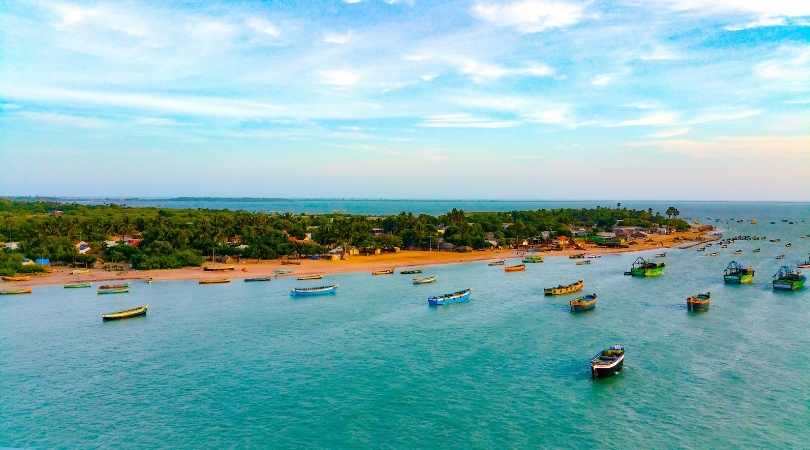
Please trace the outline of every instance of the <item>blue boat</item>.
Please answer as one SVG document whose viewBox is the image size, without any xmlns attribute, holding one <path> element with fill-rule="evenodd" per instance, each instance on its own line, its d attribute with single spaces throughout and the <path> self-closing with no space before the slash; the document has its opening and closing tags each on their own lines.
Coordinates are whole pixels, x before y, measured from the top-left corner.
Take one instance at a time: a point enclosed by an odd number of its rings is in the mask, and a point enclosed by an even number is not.
<svg viewBox="0 0 810 450">
<path fill-rule="evenodd" d="M 291 296 L 311 296 L 322 295 L 335 294 L 338 287 L 338 285 L 335 284 L 331 285 L 321 286 L 315 287 L 295 288 L 291 290 Z"/>
<path fill-rule="evenodd" d="M 440 296 L 428 297 L 428 305 L 433 306 L 445 305 L 455 303 L 464 303 L 470 300 L 471 293 L 471 289 L 467 289 L 450 294 L 445 294 Z"/>
</svg>

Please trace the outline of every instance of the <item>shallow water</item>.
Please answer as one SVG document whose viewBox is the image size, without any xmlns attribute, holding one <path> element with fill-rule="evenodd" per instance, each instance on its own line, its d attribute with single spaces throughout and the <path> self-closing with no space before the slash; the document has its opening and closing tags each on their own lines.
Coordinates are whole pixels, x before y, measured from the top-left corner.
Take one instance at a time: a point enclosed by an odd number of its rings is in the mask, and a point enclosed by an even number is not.
<svg viewBox="0 0 810 450">
<path fill-rule="evenodd" d="M 364 273 L 328 277 L 341 285 L 337 296 L 292 298 L 287 294 L 293 286 L 320 284 L 284 279 L 269 282 L 200 286 L 193 282 L 134 283 L 130 294 L 99 296 L 93 290 L 38 286 L 32 295 L 0 298 L 0 446 L 33 447 L 221 448 L 226 446 L 292 448 L 522 448 L 550 447 L 601 448 L 718 448 L 805 447 L 810 428 L 810 359 L 802 357 L 810 342 L 810 290 L 793 293 L 773 293 L 768 282 L 781 263 L 773 258 L 782 252 L 793 265 L 810 253 L 809 223 L 782 224 L 782 217 L 810 220 L 808 205 L 752 205 L 680 211 L 694 217 L 758 217 L 759 225 L 723 223 L 729 234 L 753 233 L 782 238 L 783 243 L 739 242 L 712 258 L 691 250 L 668 250 L 666 275 L 658 279 L 635 279 L 621 275 L 637 255 L 605 256 L 584 267 L 566 258 L 549 258 L 521 273 L 505 274 L 501 268 L 479 263 L 434 267 L 424 272 L 439 275 L 436 285 L 413 286 L 405 275 L 374 277 Z M 567 311 L 567 297 L 542 297 L 542 287 L 581 279 L 601 297 L 595 311 L 574 315 Z M 612 379 L 591 381 L 587 361 L 597 350 L 614 343 L 623 343 L 628 350 L 624 371 Z M 733 258 L 757 269 L 754 286 L 723 286 L 722 271 Z M 426 296 L 472 287 L 471 303 L 435 308 L 426 306 Z M 98 314 L 149 302 L 148 317 L 104 324 Z M 711 290 L 713 303 L 708 313 L 687 313 L 685 296 Z"/>
</svg>

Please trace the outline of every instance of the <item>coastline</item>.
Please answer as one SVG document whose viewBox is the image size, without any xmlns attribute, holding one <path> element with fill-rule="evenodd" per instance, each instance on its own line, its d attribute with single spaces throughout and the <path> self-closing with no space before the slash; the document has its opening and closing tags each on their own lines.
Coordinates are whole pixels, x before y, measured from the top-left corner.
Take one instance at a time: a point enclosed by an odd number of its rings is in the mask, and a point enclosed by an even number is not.
<svg viewBox="0 0 810 450">
<path fill-rule="evenodd" d="M 265 277 L 274 275 L 274 270 L 287 269 L 293 271 L 280 277 L 291 277 L 313 274 L 327 275 L 345 273 L 371 272 L 375 270 L 391 268 L 423 267 L 436 265 L 455 264 L 522 257 L 523 252 L 512 249 L 476 251 L 464 253 L 441 251 L 420 251 L 406 250 L 395 253 L 366 256 L 354 256 L 342 261 L 312 260 L 302 259 L 300 265 L 282 265 L 280 260 L 264 260 L 257 262 L 244 261 L 234 265 L 234 271 L 214 272 L 205 271 L 200 267 L 190 267 L 174 269 L 140 270 L 131 270 L 123 272 L 109 272 L 93 268 L 89 273 L 78 275 L 71 275 L 72 268 L 56 268 L 51 273 L 35 276 L 30 281 L 16 282 L 0 282 L 0 286 L 19 287 L 27 287 L 84 282 L 128 281 L 144 280 L 151 277 L 155 281 L 203 280 L 223 277 L 236 280 L 252 277 Z M 661 249 L 679 248 L 685 244 L 697 244 L 710 241 L 709 233 L 693 229 L 668 235 L 654 235 L 647 241 L 634 244 L 627 248 L 610 248 L 587 246 L 585 250 L 569 249 L 554 251 L 546 251 L 539 253 L 545 257 L 566 257 L 573 254 L 582 253 L 603 255 L 607 254 L 630 253 Z"/>
</svg>

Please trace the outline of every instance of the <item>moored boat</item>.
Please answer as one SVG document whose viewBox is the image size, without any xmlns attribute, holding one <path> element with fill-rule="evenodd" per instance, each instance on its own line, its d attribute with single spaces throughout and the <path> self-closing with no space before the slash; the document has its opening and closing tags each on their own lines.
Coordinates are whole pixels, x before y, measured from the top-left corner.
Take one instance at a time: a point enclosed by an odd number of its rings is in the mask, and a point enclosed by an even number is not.
<svg viewBox="0 0 810 450">
<path fill-rule="evenodd" d="M 659 258 L 663 258 L 667 256 L 667 254 L 665 253 L 661 253 L 654 255 Z"/>
<path fill-rule="evenodd" d="M 244 282 L 268 282 L 272 280 L 272 277 L 252 277 L 250 278 L 246 278 L 245 277 Z"/>
<path fill-rule="evenodd" d="M 780 260 L 784 259 L 785 257 L 785 255 L 783 254 L 779 255 L 777 255 L 775 259 Z"/>
<path fill-rule="evenodd" d="M 595 308 L 597 301 L 597 294 L 593 293 L 593 294 L 586 295 L 569 301 L 569 305 L 571 312 L 578 312 L 591 310 Z"/>
<path fill-rule="evenodd" d="M 302 275 L 297 277 L 297 280 L 301 281 L 312 280 L 318 280 L 323 278 L 323 274 L 310 274 L 308 275 Z"/>
<path fill-rule="evenodd" d="M 29 281 L 31 280 L 31 276 L 2 276 L 2 280 L 10 282 L 16 282 Z"/>
<path fill-rule="evenodd" d="M 67 289 L 76 288 L 89 288 L 91 287 L 91 283 L 87 282 L 81 282 L 77 283 L 73 283 L 65 284 L 63 287 Z"/>
<path fill-rule="evenodd" d="M 752 284 L 755 272 L 752 267 L 744 267 L 735 261 L 731 261 L 724 271 L 724 282 L 727 284 Z"/>
<path fill-rule="evenodd" d="M 665 263 L 650 262 L 639 256 L 632 265 L 630 271 L 626 273 L 635 277 L 657 277 L 663 275 L 665 267 Z"/>
<path fill-rule="evenodd" d="M 711 300 L 711 296 L 709 292 L 688 297 L 686 301 L 687 303 L 687 309 L 690 311 L 705 311 L 709 309 L 710 304 Z"/>
<path fill-rule="evenodd" d="M 404 270 L 400 271 L 400 274 L 404 275 L 417 274 L 421 274 L 422 272 L 422 270 L 418 269 L 407 269 L 409 270 Z"/>
<path fill-rule="evenodd" d="M 375 276 L 384 275 L 389 275 L 394 273 L 394 269 L 381 269 L 383 270 L 379 270 L 371 272 L 371 274 Z"/>
<path fill-rule="evenodd" d="M 544 261 L 543 256 L 539 255 L 526 255 L 522 260 L 523 263 L 541 263 Z"/>
<path fill-rule="evenodd" d="M 752 250 L 753 253 L 757 253 L 761 252 L 761 249 L 760 248 L 756 248 Z"/>
<path fill-rule="evenodd" d="M 101 316 L 103 321 L 109 321 L 127 319 L 146 315 L 148 308 L 148 303 L 137 307 L 121 311 L 111 313 L 103 314 Z"/>
<path fill-rule="evenodd" d="M 232 281 L 228 278 L 213 278 L 209 279 L 202 279 L 197 282 L 202 285 L 213 284 L 220 284 L 229 283 Z"/>
<path fill-rule="evenodd" d="M 434 282 L 437 281 L 437 276 L 433 275 L 429 276 L 412 278 L 412 282 L 414 285 L 429 284 Z"/>
<path fill-rule="evenodd" d="M 590 260 L 579 260 L 581 261 L 576 261 L 575 265 L 589 265 L 593 262 Z"/>
<path fill-rule="evenodd" d="M 128 288 L 129 287 L 128 283 L 123 283 L 119 284 L 110 284 L 102 285 L 97 288 L 100 290 L 113 290 L 117 289 Z"/>
<path fill-rule="evenodd" d="M 772 285 L 774 290 L 788 290 L 795 291 L 803 288 L 806 280 L 806 276 L 802 274 L 797 270 L 793 270 L 787 266 L 782 266 L 779 270 L 773 277 Z"/>
<path fill-rule="evenodd" d="M 516 264 L 518 265 L 505 266 L 504 269 L 505 272 L 518 272 L 525 271 L 527 265 L 523 264 Z"/>
<path fill-rule="evenodd" d="M 120 288 L 113 288 L 101 289 L 97 290 L 97 294 L 101 295 L 114 294 L 121 294 L 130 292 L 128 287 L 122 287 Z"/>
<path fill-rule="evenodd" d="M 587 255 L 586 258 L 592 259 L 596 259 L 601 258 L 601 255 L 597 254 L 590 254 L 592 255 Z"/>
<path fill-rule="evenodd" d="M 569 259 L 580 259 L 585 257 L 585 253 L 577 253 L 579 254 L 575 254 L 569 255 Z"/>
<path fill-rule="evenodd" d="M 808 257 L 805 261 L 797 266 L 799 268 L 804 268 L 802 269 L 810 268 L 810 257 Z"/>
<path fill-rule="evenodd" d="M 592 378 L 602 378 L 611 376 L 622 370 L 625 353 L 624 347 L 620 345 L 613 345 L 607 349 L 603 350 L 591 359 L 591 374 Z"/>
<path fill-rule="evenodd" d="M 32 292 L 32 288 L 15 288 L 11 289 L 5 290 L 0 290 L 0 295 L 10 295 L 31 294 Z"/>
<path fill-rule="evenodd" d="M 584 280 L 579 280 L 571 284 L 565 285 L 559 285 L 555 287 L 549 288 L 544 288 L 544 295 L 548 296 L 552 296 L 565 295 L 580 291 L 584 288 Z"/>
<path fill-rule="evenodd" d="M 501 266 L 505 264 L 505 260 L 496 260 L 498 261 L 493 261 L 488 263 L 488 266 Z"/>
<path fill-rule="evenodd" d="M 469 301 L 471 296 L 471 289 L 466 289 L 450 294 L 446 294 L 438 296 L 428 297 L 428 304 L 431 306 L 438 306 L 456 303 L 464 303 Z"/>
<path fill-rule="evenodd" d="M 338 287 L 338 285 L 334 284 L 333 285 L 329 285 L 314 287 L 302 287 L 304 288 L 297 287 L 292 289 L 290 293 L 293 296 L 313 296 L 320 295 L 335 294 Z"/>
</svg>

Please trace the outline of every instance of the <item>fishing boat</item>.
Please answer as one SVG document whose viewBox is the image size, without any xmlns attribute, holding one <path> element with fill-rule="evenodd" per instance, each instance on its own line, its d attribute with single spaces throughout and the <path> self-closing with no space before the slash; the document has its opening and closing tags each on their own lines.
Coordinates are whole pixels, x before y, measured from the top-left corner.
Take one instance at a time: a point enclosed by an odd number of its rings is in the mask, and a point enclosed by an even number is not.
<svg viewBox="0 0 810 450">
<path fill-rule="evenodd" d="M 113 290 L 117 289 L 128 288 L 129 287 L 128 283 L 123 283 L 119 284 L 112 284 L 102 285 L 97 288 L 100 290 Z"/>
<path fill-rule="evenodd" d="M 333 285 L 329 285 L 314 287 L 305 287 L 301 288 L 297 287 L 291 290 L 291 296 L 315 296 L 320 295 L 335 294 L 338 287 L 338 285 L 334 284 Z"/>
<path fill-rule="evenodd" d="M 231 265 L 222 265 L 216 264 L 214 265 L 208 265 L 203 267 L 204 272 L 205 271 L 231 271 L 235 270 L 235 266 Z"/>
<path fill-rule="evenodd" d="M 72 283 L 66 284 L 65 283 L 64 288 L 68 289 L 77 288 L 89 288 L 91 287 L 91 283 L 87 282 L 80 282 L 78 283 Z"/>
<path fill-rule="evenodd" d="M 657 277 L 663 275 L 666 263 L 650 262 L 639 256 L 632 265 L 630 271 L 626 273 L 635 277 Z"/>
<path fill-rule="evenodd" d="M 283 265 L 301 265 L 301 261 L 296 259 L 283 259 L 279 262 Z"/>
<path fill-rule="evenodd" d="M 808 257 L 805 261 L 797 266 L 799 268 L 805 269 L 810 268 L 810 257 Z"/>
<path fill-rule="evenodd" d="M 579 280 L 575 282 L 567 285 L 559 285 L 555 287 L 547 288 L 544 289 L 544 295 L 549 296 L 556 296 L 569 294 L 580 291 L 584 288 L 584 280 Z"/>
<path fill-rule="evenodd" d="M 412 281 L 413 285 L 429 284 L 434 282 L 437 281 L 437 276 L 433 275 L 432 276 L 418 277 L 413 278 Z"/>
<path fill-rule="evenodd" d="M 318 280 L 323 278 L 323 274 L 311 274 L 309 275 L 302 275 L 297 277 L 297 280 L 301 281 L 312 280 Z"/>
<path fill-rule="evenodd" d="M 276 275 L 279 276 L 283 275 L 287 275 L 293 272 L 292 270 L 288 269 L 276 269 L 272 272 Z"/>
<path fill-rule="evenodd" d="M 593 254 L 591 255 L 587 255 L 586 258 L 593 259 L 597 259 L 602 257 L 601 255 L 597 254 Z"/>
<path fill-rule="evenodd" d="M 14 288 L 12 289 L 4 290 L 0 290 L 0 295 L 12 295 L 29 294 L 33 293 L 31 288 Z"/>
<path fill-rule="evenodd" d="M 719 253 L 717 252 L 713 252 L 708 255 L 708 256 L 715 257 L 715 256 L 719 256 Z"/>
<path fill-rule="evenodd" d="M 659 258 L 663 258 L 667 256 L 667 254 L 665 253 L 661 253 L 654 255 Z"/>
<path fill-rule="evenodd" d="M 101 316 L 103 321 L 110 321 L 126 319 L 142 316 L 146 315 L 149 305 L 145 304 L 137 307 L 121 311 L 111 313 L 103 314 Z"/>
<path fill-rule="evenodd" d="M 577 298 L 569 301 L 569 305 L 571 312 L 578 312 L 592 310 L 595 308 L 597 301 L 597 294 L 594 293 Z"/>
<path fill-rule="evenodd" d="M 705 311 L 709 309 L 710 304 L 711 300 L 711 296 L 709 292 L 688 297 L 686 301 L 687 305 L 687 309 L 690 311 Z"/>
<path fill-rule="evenodd" d="M 785 247 L 788 248 L 792 246 L 792 243 L 789 242 L 785 244 Z"/>
<path fill-rule="evenodd" d="M 374 271 L 371 273 L 373 276 L 385 275 L 389 275 L 394 273 L 394 269 L 384 269 L 380 270 Z"/>
<path fill-rule="evenodd" d="M 523 264 L 516 264 L 518 265 L 513 265 L 504 267 L 504 271 L 507 272 L 518 272 L 525 271 L 527 265 Z"/>
<path fill-rule="evenodd" d="M 543 256 L 539 255 L 526 255 L 522 260 L 523 263 L 541 263 L 544 261 Z"/>
<path fill-rule="evenodd" d="M 404 275 L 415 274 L 421 274 L 422 272 L 422 270 L 418 269 L 410 269 L 408 270 L 404 270 L 400 271 L 400 274 Z"/>
<path fill-rule="evenodd" d="M 439 296 L 428 297 L 428 304 L 431 306 L 438 306 L 456 303 L 464 303 L 469 301 L 471 296 L 471 289 L 467 289 L 450 294 L 446 294 Z"/>
<path fill-rule="evenodd" d="M 591 372 L 592 378 L 602 378 L 611 376 L 622 370 L 625 353 L 624 347 L 620 345 L 614 345 L 602 351 L 591 359 Z"/>
<path fill-rule="evenodd" d="M 738 249 L 739 250 L 737 250 L 733 253 L 736 255 L 740 255 L 744 252 L 743 251 Z"/>
<path fill-rule="evenodd" d="M 145 283 L 150 284 L 154 283 L 153 282 L 153 278 L 151 277 L 149 277 L 145 279 Z"/>
<path fill-rule="evenodd" d="M 755 273 L 752 267 L 744 267 L 735 261 L 731 261 L 724 271 L 724 282 L 727 284 L 752 284 Z"/>
<path fill-rule="evenodd" d="M 219 284 L 230 283 L 231 281 L 230 279 L 226 278 L 213 278 L 211 279 L 207 279 L 199 280 L 198 283 L 202 285 L 213 284 Z"/>
<path fill-rule="evenodd" d="M 114 294 L 121 294 L 130 292 L 128 287 L 122 287 L 120 288 L 115 288 L 101 289 L 97 290 L 97 294 L 101 295 Z"/>
<path fill-rule="evenodd" d="M 10 282 L 16 282 L 29 281 L 31 280 L 31 276 L 4 276 L 3 275 L 2 280 Z"/>
<path fill-rule="evenodd" d="M 787 266 L 782 266 L 779 270 L 773 277 L 772 285 L 774 290 L 788 290 L 795 291 L 803 288 L 806 280 L 806 276 L 802 274 L 797 270 L 793 270 Z"/>
<path fill-rule="evenodd" d="M 244 282 L 268 282 L 272 280 L 272 277 L 252 277 L 250 278 L 246 278 L 245 277 Z"/>
<path fill-rule="evenodd" d="M 785 257 L 785 255 L 783 254 L 779 255 L 778 255 L 774 258 L 778 260 L 783 260 Z"/>
<path fill-rule="evenodd" d="M 753 253 L 757 253 L 761 252 L 761 249 L 759 248 L 754 249 L 752 251 Z"/>
<path fill-rule="evenodd" d="M 488 263 L 488 266 L 501 266 L 505 264 L 505 260 L 497 260 L 499 261 L 495 261 Z"/>
<path fill-rule="evenodd" d="M 88 269 L 78 269 L 71 271 L 71 275 L 77 275 L 86 274 L 90 272 L 90 270 Z"/>
<path fill-rule="evenodd" d="M 577 253 L 579 254 L 575 254 L 569 255 L 569 259 L 580 259 L 585 257 L 585 254 L 583 253 Z"/>
<path fill-rule="evenodd" d="M 756 225 L 758 222 L 756 218 L 752 218 L 750 222 L 752 225 Z"/>
<path fill-rule="evenodd" d="M 590 260 L 583 260 L 579 261 L 576 261 L 575 265 L 589 265 L 593 262 Z"/>
</svg>

